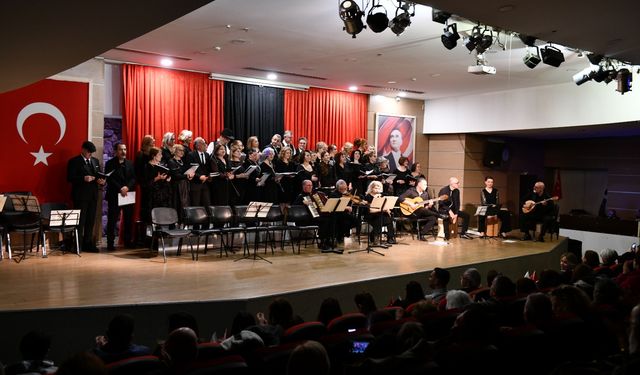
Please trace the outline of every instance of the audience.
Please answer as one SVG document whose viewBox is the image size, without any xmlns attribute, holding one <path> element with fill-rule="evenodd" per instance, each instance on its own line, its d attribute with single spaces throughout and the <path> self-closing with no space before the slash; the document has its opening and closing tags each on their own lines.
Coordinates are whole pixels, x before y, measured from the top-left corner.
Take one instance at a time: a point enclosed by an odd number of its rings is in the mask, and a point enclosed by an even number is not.
<svg viewBox="0 0 640 375">
<path fill-rule="evenodd" d="M 29 373 L 48 374 L 56 374 L 57 368 L 52 361 L 46 359 L 48 353 L 51 345 L 51 338 L 45 333 L 37 331 L 31 331 L 22 337 L 19 347 L 23 361 L 7 366 L 5 370 L 5 375 L 13 375 Z"/>
<path fill-rule="evenodd" d="M 131 315 L 125 314 L 115 316 L 110 322 L 105 336 L 98 336 L 96 339 L 96 346 L 92 352 L 99 357 L 106 364 L 130 357 L 152 354 L 150 350 L 147 346 L 132 344 L 134 328 L 134 319 Z"/>
<path fill-rule="evenodd" d="M 446 297 L 447 289 L 447 285 L 450 279 L 450 275 L 449 271 L 441 268 L 435 268 L 430 274 L 428 281 L 428 285 L 431 292 L 425 295 L 426 299 L 431 301 L 437 305 Z"/>
<path fill-rule="evenodd" d="M 307 341 L 295 347 L 289 358 L 287 365 L 286 373 L 289 375 L 329 375 L 331 367 L 328 354 L 323 345 L 315 341 Z"/>
</svg>

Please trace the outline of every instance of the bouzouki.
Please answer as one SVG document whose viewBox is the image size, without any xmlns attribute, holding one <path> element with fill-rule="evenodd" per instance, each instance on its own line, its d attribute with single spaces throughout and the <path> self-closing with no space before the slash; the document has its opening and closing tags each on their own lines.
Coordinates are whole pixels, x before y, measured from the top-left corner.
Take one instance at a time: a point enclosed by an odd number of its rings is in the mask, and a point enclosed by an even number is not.
<svg viewBox="0 0 640 375">
<path fill-rule="evenodd" d="M 400 203 L 400 207 L 401 211 L 404 215 L 410 215 L 419 208 L 434 203 L 438 201 L 443 201 L 449 199 L 448 195 L 442 195 L 436 198 L 424 201 L 421 197 L 411 198 L 405 198 L 403 202 Z"/>
<path fill-rule="evenodd" d="M 536 205 L 541 204 L 545 202 L 551 201 L 555 201 L 559 200 L 559 196 L 552 196 L 554 197 L 548 198 L 538 202 L 534 202 L 533 200 L 527 200 L 524 204 L 522 208 L 523 213 L 527 214 L 528 213 L 532 211 Z"/>
</svg>

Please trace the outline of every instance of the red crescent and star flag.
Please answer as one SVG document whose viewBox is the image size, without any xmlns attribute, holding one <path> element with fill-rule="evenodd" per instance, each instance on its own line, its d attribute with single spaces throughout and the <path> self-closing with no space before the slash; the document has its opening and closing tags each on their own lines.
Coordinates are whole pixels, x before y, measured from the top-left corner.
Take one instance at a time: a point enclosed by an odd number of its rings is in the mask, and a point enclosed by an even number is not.
<svg viewBox="0 0 640 375">
<path fill-rule="evenodd" d="M 66 179 L 66 167 L 69 159 L 79 154 L 82 142 L 88 139 L 89 127 L 89 82 L 80 82 L 46 79 L 25 87 L 5 93 L 0 94 L 0 156 L 0 192 L 29 191 L 38 198 L 39 202 L 70 202 L 70 187 Z"/>
</svg>

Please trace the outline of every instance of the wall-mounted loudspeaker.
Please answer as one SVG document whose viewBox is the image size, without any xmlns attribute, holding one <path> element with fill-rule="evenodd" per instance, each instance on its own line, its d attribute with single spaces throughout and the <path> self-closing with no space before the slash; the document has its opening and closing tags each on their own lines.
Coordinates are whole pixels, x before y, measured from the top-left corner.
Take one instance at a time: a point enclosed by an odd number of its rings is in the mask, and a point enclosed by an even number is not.
<svg viewBox="0 0 640 375">
<path fill-rule="evenodd" d="M 485 145 L 485 149 L 483 159 L 483 166 L 491 168 L 495 168 L 500 166 L 503 160 L 503 153 L 505 149 L 505 143 L 502 141 L 491 140 L 487 140 Z"/>
</svg>

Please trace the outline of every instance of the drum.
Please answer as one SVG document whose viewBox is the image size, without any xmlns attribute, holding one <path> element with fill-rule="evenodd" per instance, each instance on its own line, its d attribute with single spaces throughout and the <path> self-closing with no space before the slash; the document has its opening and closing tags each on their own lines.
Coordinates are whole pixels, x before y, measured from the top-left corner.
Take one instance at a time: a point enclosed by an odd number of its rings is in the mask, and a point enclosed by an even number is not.
<svg viewBox="0 0 640 375">
<path fill-rule="evenodd" d="M 496 216 L 487 216 L 486 219 L 486 236 L 491 237 L 497 237 L 500 233 L 500 227 L 501 223 L 498 217 Z"/>
</svg>

